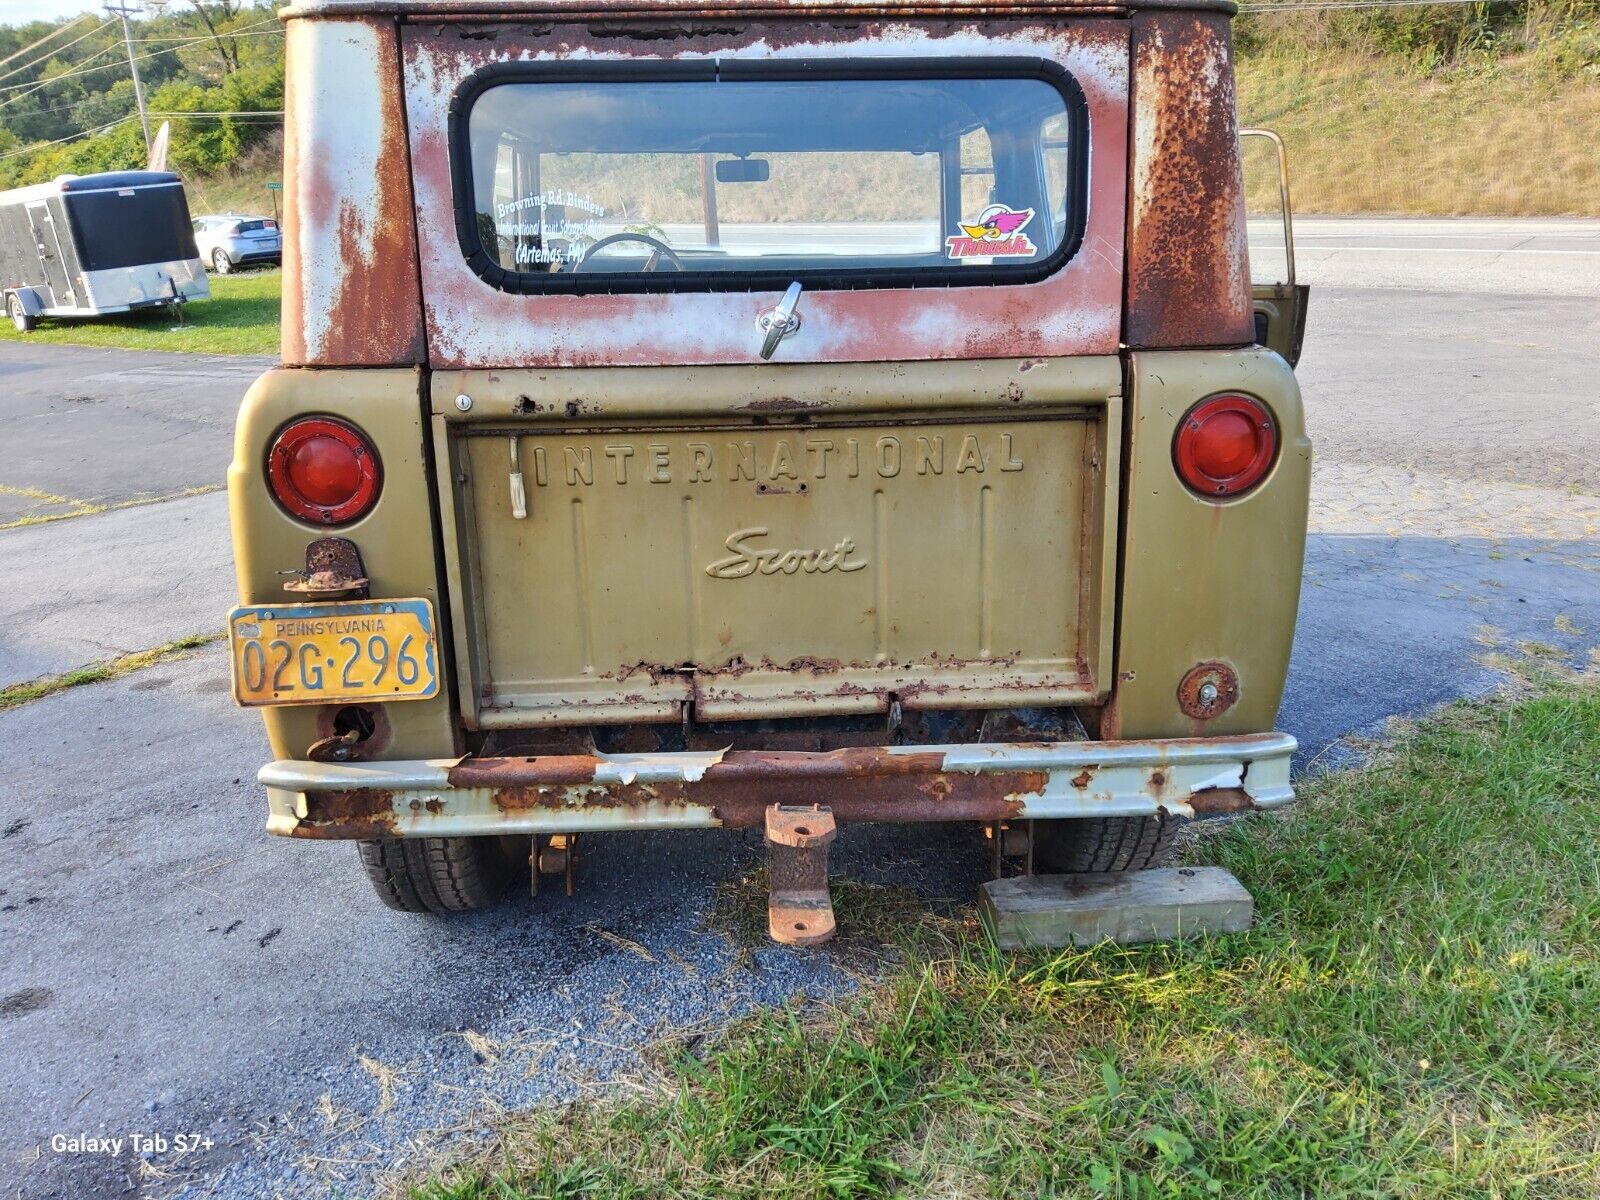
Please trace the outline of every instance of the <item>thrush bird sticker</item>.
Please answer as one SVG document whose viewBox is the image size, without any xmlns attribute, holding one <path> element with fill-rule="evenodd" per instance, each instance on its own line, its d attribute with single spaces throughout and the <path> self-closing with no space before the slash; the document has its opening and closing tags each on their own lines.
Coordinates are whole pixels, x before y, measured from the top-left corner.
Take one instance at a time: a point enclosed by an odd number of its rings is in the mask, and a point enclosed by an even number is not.
<svg viewBox="0 0 1600 1200">
<path fill-rule="evenodd" d="M 1023 231 L 1035 215 L 1033 208 L 1016 210 L 1002 204 L 994 204 L 983 210 L 974 223 L 960 223 L 962 233 L 946 237 L 947 257 L 954 259 L 973 257 L 991 258 L 1010 257 L 1032 257 L 1038 249 Z"/>
</svg>

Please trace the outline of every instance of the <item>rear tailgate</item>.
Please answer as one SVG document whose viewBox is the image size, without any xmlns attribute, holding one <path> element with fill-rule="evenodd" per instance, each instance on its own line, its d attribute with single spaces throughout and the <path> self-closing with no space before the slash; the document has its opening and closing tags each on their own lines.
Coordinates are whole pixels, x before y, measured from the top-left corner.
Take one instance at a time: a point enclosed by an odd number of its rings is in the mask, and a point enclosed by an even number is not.
<svg viewBox="0 0 1600 1200">
<path fill-rule="evenodd" d="M 433 379 L 432 405 L 463 714 L 479 727 L 681 718 L 685 702 L 705 720 L 885 711 L 895 699 L 907 707 L 1013 706 L 1093 702 L 1108 691 L 1121 418 L 1119 360 L 1103 356 L 973 362 L 535 371 L 442 372 Z M 519 466 L 527 504 L 514 504 L 513 467 Z"/>
</svg>

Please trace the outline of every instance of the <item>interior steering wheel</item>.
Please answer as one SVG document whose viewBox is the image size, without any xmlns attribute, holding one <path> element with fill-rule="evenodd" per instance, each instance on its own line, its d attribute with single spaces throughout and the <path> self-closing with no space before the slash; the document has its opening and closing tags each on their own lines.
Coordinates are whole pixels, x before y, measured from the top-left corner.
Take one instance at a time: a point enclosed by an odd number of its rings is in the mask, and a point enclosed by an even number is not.
<svg viewBox="0 0 1600 1200">
<path fill-rule="evenodd" d="M 651 248 L 652 252 L 642 268 L 642 272 L 654 272 L 664 256 L 674 269 L 681 272 L 685 269 L 683 264 L 672 248 L 662 241 L 643 233 L 621 232 L 602 238 L 590 245 L 572 269 L 573 273 L 581 272 L 597 250 L 609 245 L 627 241 L 642 242 Z"/>
</svg>

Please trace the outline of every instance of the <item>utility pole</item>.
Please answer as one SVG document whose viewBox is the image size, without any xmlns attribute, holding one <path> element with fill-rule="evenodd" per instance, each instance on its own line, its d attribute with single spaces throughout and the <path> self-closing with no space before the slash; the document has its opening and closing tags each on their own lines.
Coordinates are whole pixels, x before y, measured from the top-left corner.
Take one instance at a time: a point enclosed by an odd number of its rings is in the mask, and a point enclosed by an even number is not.
<svg viewBox="0 0 1600 1200">
<path fill-rule="evenodd" d="M 138 12 L 125 4 L 118 6 L 106 4 L 106 12 L 120 16 L 125 40 L 125 44 L 134 87 L 135 95 L 148 156 L 152 144 L 149 124 L 128 21 L 129 15 Z"/>
</svg>

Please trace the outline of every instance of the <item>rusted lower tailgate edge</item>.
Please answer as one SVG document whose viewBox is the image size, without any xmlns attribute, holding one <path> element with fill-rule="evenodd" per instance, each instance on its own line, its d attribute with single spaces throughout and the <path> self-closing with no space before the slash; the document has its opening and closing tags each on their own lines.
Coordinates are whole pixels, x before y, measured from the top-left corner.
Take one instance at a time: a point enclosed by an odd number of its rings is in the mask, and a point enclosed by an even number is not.
<svg viewBox="0 0 1600 1200">
<path fill-rule="evenodd" d="M 1226 738 L 1130 742 L 1082 742 L 850 748 L 826 753 L 747 751 L 346 763 L 279 761 L 264 766 L 257 779 L 269 789 L 269 833 L 310 838 L 448 836 L 760 825 L 769 805 L 828 805 L 838 822 L 986 821 L 1172 813 L 1185 816 L 1278 807 L 1294 798 L 1288 774 L 1296 740 L 1282 732 Z"/>
</svg>

